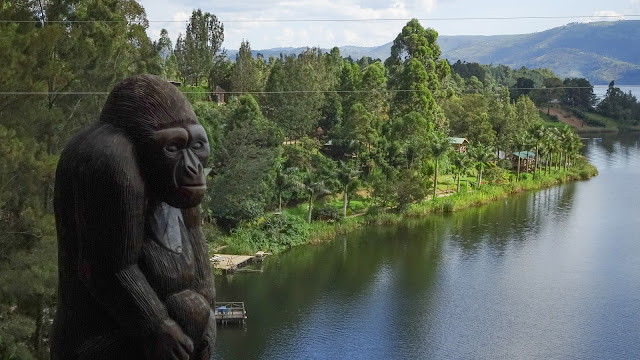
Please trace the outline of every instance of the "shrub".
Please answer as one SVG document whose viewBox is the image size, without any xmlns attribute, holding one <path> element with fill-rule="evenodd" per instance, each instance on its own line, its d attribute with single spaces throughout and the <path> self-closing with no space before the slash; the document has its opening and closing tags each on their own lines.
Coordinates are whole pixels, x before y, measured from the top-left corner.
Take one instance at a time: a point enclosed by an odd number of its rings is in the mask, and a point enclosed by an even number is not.
<svg viewBox="0 0 640 360">
<path fill-rule="evenodd" d="M 492 183 L 492 184 L 504 181 L 505 180 L 505 171 L 503 168 L 499 167 L 495 166 L 497 167 L 487 167 L 483 175 L 483 183 L 485 179 L 487 183 Z"/>
<path fill-rule="evenodd" d="M 259 250 L 278 252 L 285 250 L 293 246 L 302 244 L 306 242 L 309 236 L 309 226 L 303 218 L 283 213 L 281 214 L 271 214 L 259 219 L 258 221 L 247 223 L 233 230 L 226 240 L 228 246 L 227 251 L 231 253 L 246 254 L 252 254 Z"/>
<path fill-rule="evenodd" d="M 328 221 L 332 222 L 339 220 L 343 217 L 341 210 L 330 204 L 325 204 L 312 213 L 315 220 Z"/>
<path fill-rule="evenodd" d="M 590 175 L 589 171 L 585 170 L 581 170 L 580 169 L 579 174 L 580 179 L 585 180 L 589 178 L 590 176 Z"/>
<path fill-rule="evenodd" d="M 520 173 L 520 179 L 523 180 L 531 180 L 533 176 L 531 173 Z"/>
<path fill-rule="evenodd" d="M 500 159 L 498 162 L 498 166 L 504 169 L 511 169 L 512 167 L 512 162 L 508 159 Z"/>
<path fill-rule="evenodd" d="M 375 216 L 379 214 L 384 212 L 384 209 L 378 206 L 372 206 L 368 208 L 366 212 L 366 216 Z"/>
</svg>

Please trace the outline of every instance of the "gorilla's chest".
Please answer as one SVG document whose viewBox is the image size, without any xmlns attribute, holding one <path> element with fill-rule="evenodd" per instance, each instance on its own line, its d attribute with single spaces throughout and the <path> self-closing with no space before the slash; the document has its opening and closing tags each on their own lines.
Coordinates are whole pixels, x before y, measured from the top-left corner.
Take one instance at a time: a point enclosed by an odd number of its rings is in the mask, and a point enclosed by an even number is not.
<svg viewBox="0 0 640 360">
<path fill-rule="evenodd" d="M 149 282 L 161 299 L 165 298 L 175 293 L 191 287 L 194 280 L 195 270 L 195 264 L 193 250 L 189 233 L 184 224 L 180 210 L 165 204 L 152 214 L 147 216 L 146 227 L 146 234 L 139 266 Z"/>
</svg>

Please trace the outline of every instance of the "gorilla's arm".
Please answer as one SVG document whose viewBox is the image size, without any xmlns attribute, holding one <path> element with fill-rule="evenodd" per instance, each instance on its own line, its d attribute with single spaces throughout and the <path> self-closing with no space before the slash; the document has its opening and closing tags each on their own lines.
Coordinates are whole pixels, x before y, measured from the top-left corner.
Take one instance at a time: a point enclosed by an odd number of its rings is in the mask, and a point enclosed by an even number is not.
<svg viewBox="0 0 640 360">
<path fill-rule="evenodd" d="M 76 209 L 75 214 L 80 225 L 78 237 L 78 267 L 79 277 L 95 298 L 119 325 L 127 336 L 144 336 L 156 333 L 168 317 L 165 306 L 156 294 L 137 265 L 144 239 L 145 209 L 145 189 L 132 145 L 124 135 L 111 134 L 108 127 L 102 127 L 97 131 L 101 135 L 94 138 L 101 141 L 87 144 L 92 154 L 89 158 L 91 162 L 72 164 L 81 168 L 74 180 L 75 193 L 87 198 L 75 199 Z"/>
<path fill-rule="evenodd" d="M 183 218 L 186 226 L 189 232 L 189 236 L 194 252 L 196 266 L 195 281 L 192 289 L 202 295 L 207 301 L 211 307 L 215 307 L 215 289 L 211 263 L 209 257 L 209 252 L 200 223 L 199 208 L 186 209 L 183 210 Z"/>
<path fill-rule="evenodd" d="M 195 279 L 192 290 L 199 294 L 205 299 L 209 306 L 209 318 L 204 331 L 200 339 L 193 339 L 196 344 L 194 355 L 195 359 L 209 359 L 212 352 L 216 339 L 216 322 L 213 308 L 215 307 L 215 291 L 212 267 L 209 257 L 208 247 L 205 240 L 200 223 L 199 208 L 183 209 L 183 217 L 186 226 L 189 232 L 189 236 L 194 252 L 196 266 Z"/>
</svg>

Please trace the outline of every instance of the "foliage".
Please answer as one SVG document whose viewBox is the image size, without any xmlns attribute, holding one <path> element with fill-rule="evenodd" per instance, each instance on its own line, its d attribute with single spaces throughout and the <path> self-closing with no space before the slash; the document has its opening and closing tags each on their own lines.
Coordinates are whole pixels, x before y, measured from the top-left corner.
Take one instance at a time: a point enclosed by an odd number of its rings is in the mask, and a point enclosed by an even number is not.
<svg viewBox="0 0 640 360">
<path fill-rule="evenodd" d="M 175 54 L 180 73 L 188 84 L 198 86 L 204 78 L 206 79 L 215 63 L 223 59 L 225 53 L 221 53 L 221 46 L 224 39 L 224 26 L 220 22 L 215 15 L 197 9 L 192 12 L 184 37 L 180 34 L 177 40 L 175 48 Z"/>
<path fill-rule="evenodd" d="M 253 254 L 259 251 L 267 251 L 275 253 L 281 252 L 294 246 L 306 243 L 309 236 L 309 226 L 302 218 L 284 213 L 280 214 L 271 214 L 237 228 L 232 231 L 231 235 L 226 237 L 223 241 L 228 247 L 225 249 L 231 253 Z"/>
<path fill-rule="evenodd" d="M 335 221 L 340 220 L 343 216 L 341 209 L 331 204 L 326 204 L 314 211 L 313 216 L 315 220 L 326 221 L 332 222 Z"/>
<path fill-rule="evenodd" d="M 615 83 L 612 81 L 609 85 L 606 96 L 598 105 L 597 108 L 598 112 L 604 115 L 614 119 L 624 125 L 636 125 L 640 124 L 640 103 L 635 96 L 630 93 L 625 93 L 620 90 L 620 88 L 615 87 Z M 604 123 L 603 121 L 599 121 L 591 117 L 588 122 L 593 122 Z"/>
<path fill-rule="evenodd" d="M 505 170 L 498 166 L 494 166 L 496 167 L 490 167 L 485 171 L 483 175 L 483 179 L 486 180 L 487 183 L 491 184 L 495 184 L 503 182 L 507 180 L 508 180 L 507 174 Z"/>
</svg>

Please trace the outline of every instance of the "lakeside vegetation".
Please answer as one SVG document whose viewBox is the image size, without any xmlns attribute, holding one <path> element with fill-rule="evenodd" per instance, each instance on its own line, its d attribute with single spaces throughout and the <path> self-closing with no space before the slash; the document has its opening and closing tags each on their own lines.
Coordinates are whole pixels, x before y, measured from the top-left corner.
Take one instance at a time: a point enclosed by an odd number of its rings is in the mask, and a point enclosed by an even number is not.
<svg viewBox="0 0 640 360">
<path fill-rule="evenodd" d="M 246 223 L 229 234 L 209 234 L 216 239 L 214 247 L 224 247 L 224 252 L 234 254 L 252 254 L 266 249 L 275 254 L 295 246 L 330 240 L 339 235 L 344 234 L 367 225 L 385 225 L 394 224 L 409 218 L 426 216 L 432 214 L 448 213 L 484 204 L 526 191 L 536 190 L 572 181 L 588 179 L 598 174 L 597 169 L 588 163 L 585 158 L 579 157 L 576 166 L 566 170 L 560 169 L 535 178 L 527 173 L 520 182 L 504 182 L 485 185 L 472 191 L 462 190 L 458 192 L 441 195 L 434 200 L 430 198 L 411 204 L 403 209 L 378 207 L 367 197 L 352 202 L 349 208 L 350 214 L 345 217 L 340 216 L 338 209 L 342 207 L 341 201 L 329 195 L 322 206 L 323 213 L 331 215 L 329 221 L 316 221 L 310 224 L 305 221 L 306 209 L 305 204 L 286 209 L 281 213 L 270 213 L 253 222 Z"/>
<path fill-rule="evenodd" d="M 346 60 L 336 47 L 327 53 L 311 48 L 296 56 L 252 57 L 248 40 L 242 43 L 235 62 L 228 61 L 221 50 L 225 30 L 215 15 L 196 10 L 174 48 L 165 30 L 156 42 L 148 38 L 145 10 L 135 1 L 38 2 L 26 0 L 5 3 L 0 9 L 0 18 L 23 22 L 0 22 L 0 79 L 0 240 L 4 248 L 0 261 L 0 358 L 18 359 L 48 358 L 47 337 L 56 302 L 57 274 L 56 233 L 52 205 L 56 163 L 64 146 L 81 128 L 97 120 L 108 91 L 121 80 L 134 74 L 151 73 L 182 82 L 181 90 L 189 98 L 211 141 L 213 171 L 202 207 L 205 233 L 212 244 L 225 244 L 239 253 L 260 250 L 281 251 L 304 242 L 326 238 L 363 224 L 394 222 L 405 216 L 415 216 L 472 206 L 524 190 L 594 174 L 578 155 L 580 143 L 570 128 L 550 126 L 541 121 L 538 106 L 556 99 L 576 105 L 593 97 L 588 85 L 576 91 L 564 91 L 567 84 L 582 83 L 582 79 L 557 79 L 549 70 L 487 66 L 484 74 L 464 72 L 441 57 L 436 31 L 411 20 L 401 29 L 385 62 L 374 59 Z M 528 174 L 522 161 L 518 167 L 496 154 L 535 150 L 538 173 Z M 560 82 L 557 98 L 544 97 L 544 102 L 529 92 L 528 79 L 538 88 L 546 81 Z M 473 190 L 431 200 L 432 194 L 464 186 L 468 179 Z M 468 152 L 453 152 L 449 136 L 469 139 Z M 635 109 L 620 118 L 636 121 Z M 617 105 L 606 110 L 616 115 Z M 345 217 L 348 212 L 365 215 Z M 612 96 L 627 99 L 613 90 Z"/>
</svg>

